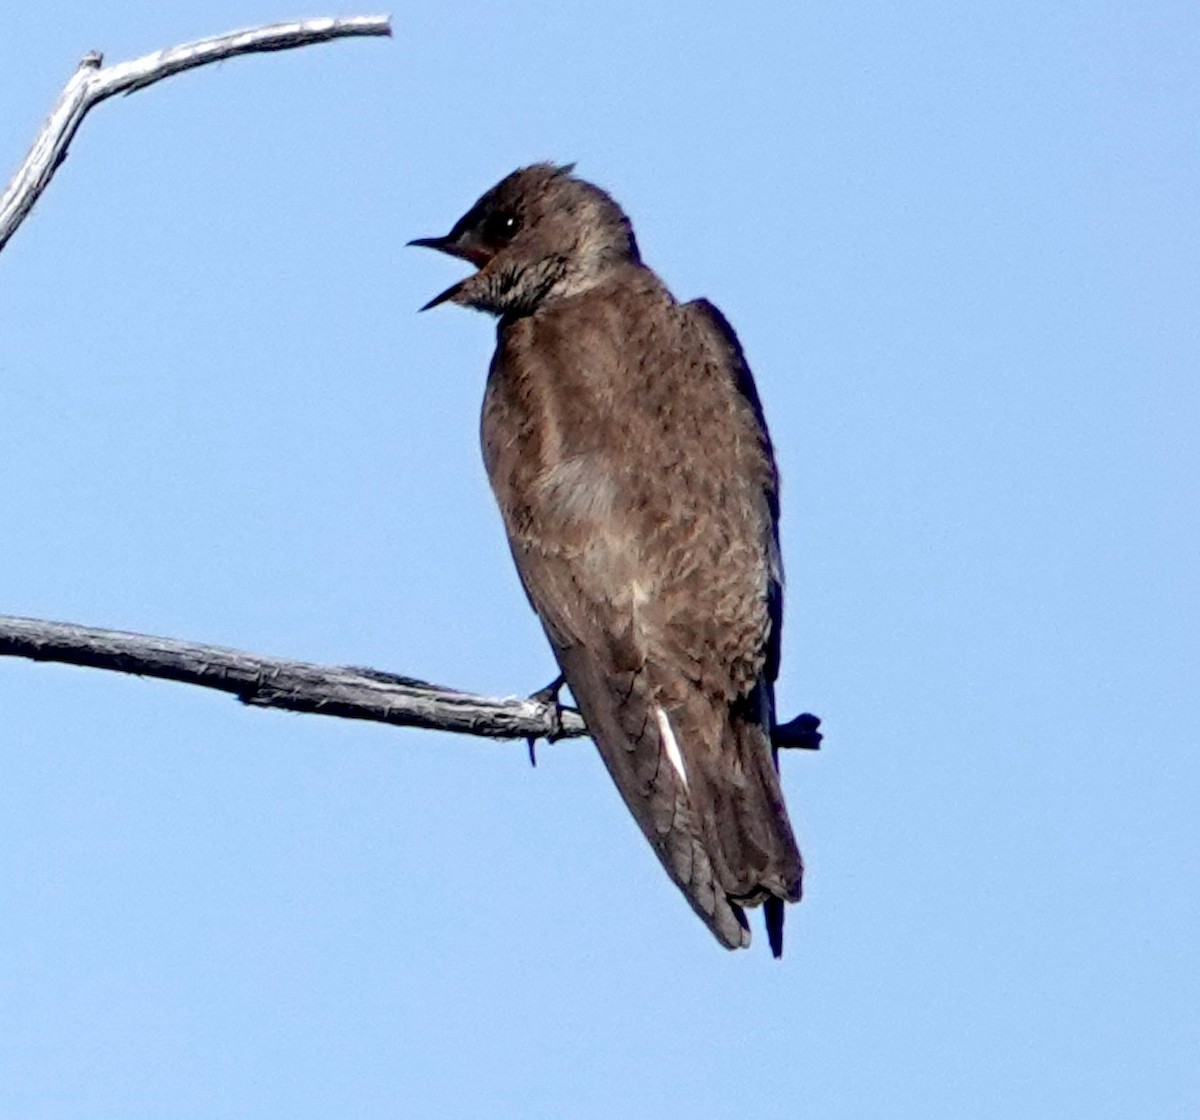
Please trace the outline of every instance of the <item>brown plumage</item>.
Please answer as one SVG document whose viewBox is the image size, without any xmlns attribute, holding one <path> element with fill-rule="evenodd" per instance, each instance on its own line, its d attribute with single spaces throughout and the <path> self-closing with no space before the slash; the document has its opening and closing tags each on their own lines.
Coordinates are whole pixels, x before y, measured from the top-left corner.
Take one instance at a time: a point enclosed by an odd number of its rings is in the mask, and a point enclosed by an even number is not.
<svg viewBox="0 0 1200 1120">
<path fill-rule="evenodd" d="M 668 873 L 721 943 L 733 949 L 750 943 L 743 907 L 764 903 L 772 948 L 781 951 L 783 903 L 800 898 L 802 866 L 785 808 L 770 740 L 779 652 L 782 576 L 778 544 L 778 483 L 772 450 L 751 375 L 735 335 L 718 310 L 703 299 L 681 305 L 641 261 L 629 221 L 610 196 L 562 168 L 540 164 L 514 172 L 481 198 L 446 237 L 414 241 L 471 261 L 479 270 L 432 300 L 470 306 L 499 315 L 497 348 L 490 367 L 482 419 L 483 455 L 521 578 L 604 761 L 622 796 Z"/>
</svg>

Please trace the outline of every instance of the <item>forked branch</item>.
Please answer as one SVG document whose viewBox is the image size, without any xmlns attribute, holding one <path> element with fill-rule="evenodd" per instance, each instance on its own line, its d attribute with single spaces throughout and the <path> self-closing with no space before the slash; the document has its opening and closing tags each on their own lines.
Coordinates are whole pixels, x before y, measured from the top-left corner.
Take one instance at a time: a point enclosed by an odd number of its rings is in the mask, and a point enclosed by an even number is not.
<svg viewBox="0 0 1200 1120">
<path fill-rule="evenodd" d="M 102 55 L 96 52 L 86 55 L 65 87 L 25 159 L 0 198 L 0 247 L 1 251 L 37 201 L 66 156 L 70 143 L 84 118 L 93 106 L 115 94 L 129 93 L 186 70 L 239 55 L 291 49 L 340 38 L 363 36 L 391 36 L 390 20 L 382 15 L 357 17 L 311 19 L 237 31 L 154 52 L 134 60 L 102 68 Z"/>
</svg>

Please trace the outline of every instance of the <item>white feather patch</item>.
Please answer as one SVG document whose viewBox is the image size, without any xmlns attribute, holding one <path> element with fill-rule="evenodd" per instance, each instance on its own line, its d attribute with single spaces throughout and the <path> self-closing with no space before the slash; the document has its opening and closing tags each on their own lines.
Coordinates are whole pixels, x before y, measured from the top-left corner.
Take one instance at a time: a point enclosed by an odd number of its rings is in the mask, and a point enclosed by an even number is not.
<svg viewBox="0 0 1200 1120">
<path fill-rule="evenodd" d="M 602 521 L 610 515 L 616 498 L 616 485 L 610 473 L 605 469 L 603 461 L 596 455 L 582 454 L 566 458 L 544 471 L 538 478 L 537 487 L 548 512 L 568 522 L 585 522 Z"/>
<path fill-rule="evenodd" d="M 685 764 L 667 714 L 662 707 L 656 707 L 655 712 L 660 732 L 661 742 L 669 760 L 677 772 L 686 789 L 688 782 Z"/>
</svg>

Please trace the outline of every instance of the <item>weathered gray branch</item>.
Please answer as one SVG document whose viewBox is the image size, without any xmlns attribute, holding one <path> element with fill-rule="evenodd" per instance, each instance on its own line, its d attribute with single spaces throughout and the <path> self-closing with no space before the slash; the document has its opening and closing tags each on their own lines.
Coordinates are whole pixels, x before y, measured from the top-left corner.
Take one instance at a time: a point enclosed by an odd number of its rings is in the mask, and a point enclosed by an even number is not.
<svg viewBox="0 0 1200 1120">
<path fill-rule="evenodd" d="M 231 693 L 250 705 L 506 739 L 569 738 L 588 734 L 582 718 L 572 709 L 557 709 L 553 703 L 534 699 L 480 697 L 407 677 L 366 668 L 325 666 L 171 639 L 0 615 L 0 654 L 102 669 L 181 682 Z M 777 747 L 818 748 L 821 739 L 816 718 L 805 714 L 776 729 Z"/>
<path fill-rule="evenodd" d="M 480 697 L 406 677 L 362 668 L 328 666 L 252 654 L 232 649 L 144 635 L 28 619 L 0 616 L 0 654 L 109 670 L 182 682 L 231 693 L 251 705 L 464 733 L 493 738 L 566 737 L 587 734 L 582 719 L 574 711 L 563 710 L 560 729 L 553 704 L 532 700 Z"/>
<path fill-rule="evenodd" d="M 357 17 L 312 19 L 242 30 L 158 51 L 134 60 L 102 68 L 102 55 L 94 52 L 86 56 L 64 88 L 26 158 L 0 198 L 0 251 L 36 203 L 67 154 L 68 147 L 85 116 L 94 105 L 118 93 L 129 93 L 182 71 L 244 54 L 284 50 L 351 36 L 390 36 L 390 21 L 384 16 Z"/>
</svg>

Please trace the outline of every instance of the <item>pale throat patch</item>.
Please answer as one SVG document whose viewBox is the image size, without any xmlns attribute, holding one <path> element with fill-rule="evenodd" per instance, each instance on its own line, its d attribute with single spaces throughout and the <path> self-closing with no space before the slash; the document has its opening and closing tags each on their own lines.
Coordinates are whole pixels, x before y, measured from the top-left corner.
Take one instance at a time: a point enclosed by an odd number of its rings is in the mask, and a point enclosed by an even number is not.
<svg viewBox="0 0 1200 1120">
<path fill-rule="evenodd" d="M 678 774 L 686 789 L 688 782 L 685 764 L 667 714 L 662 707 L 656 707 L 655 712 L 660 733 L 660 737 L 663 748 L 669 760 Z"/>
</svg>

